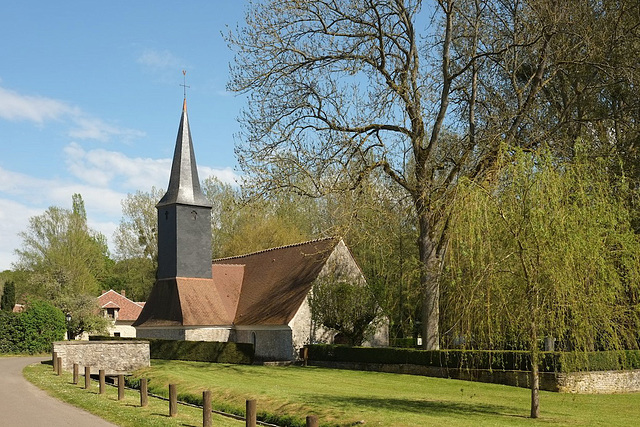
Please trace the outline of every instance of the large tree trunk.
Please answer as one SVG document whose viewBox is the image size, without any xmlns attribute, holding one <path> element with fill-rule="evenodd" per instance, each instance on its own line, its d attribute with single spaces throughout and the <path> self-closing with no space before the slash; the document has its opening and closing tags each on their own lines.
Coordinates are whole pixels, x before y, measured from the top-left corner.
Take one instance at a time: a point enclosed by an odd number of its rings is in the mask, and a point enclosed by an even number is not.
<svg viewBox="0 0 640 427">
<path fill-rule="evenodd" d="M 437 350 L 440 348 L 439 343 L 439 308 L 440 286 L 441 258 L 438 252 L 438 242 L 434 241 L 433 236 L 433 222 L 430 214 L 422 207 L 418 205 L 419 233 L 419 253 L 421 265 L 421 286 L 424 292 L 422 302 L 422 347 L 426 350 Z"/>
</svg>

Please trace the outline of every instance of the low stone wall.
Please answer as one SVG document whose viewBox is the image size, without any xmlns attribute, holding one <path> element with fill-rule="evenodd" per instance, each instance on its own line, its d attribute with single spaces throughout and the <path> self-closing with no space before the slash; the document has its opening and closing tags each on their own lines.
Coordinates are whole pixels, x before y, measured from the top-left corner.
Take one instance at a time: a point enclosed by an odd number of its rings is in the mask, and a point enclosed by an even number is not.
<svg viewBox="0 0 640 427">
<path fill-rule="evenodd" d="M 558 383 L 559 391 L 568 393 L 591 394 L 621 393 L 626 392 L 640 392 L 640 370 L 630 370 L 628 371 L 604 371 L 582 372 L 575 372 L 558 375 Z"/>
<path fill-rule="evenodd" d="M 85 366 L 91 366 L 91 374 L 98 374 L 100 369 L 104 369 L 107 376 L 123 374 L 128 374 L 137 369 L 150 366 L 150 356 L 149 343 L 145 341 L 61 341 L 53 343 L 53 350 L 62 360 L 62 370 L 72 371 L 74 362 L 78 364 L 82 374 Z"/>
<path fill-rule="evenodd" d="M 456 369 L 407 364 L 385 364 L 342 362 L 335 362 L 308 360 L 309 365 L 342 369 L 383 372 L 416 375 L 500 384 L 526 388 L 530 388 L 530 373 L 523 371 L 511 371 L 468 369 Z M 584 394 L 638 392 L 640 391 L 640 370 L 633 370 L 629 371 L 611 371 L 556 373 L 540 372 L 540 389 L 547 391 Z"/>
</svg>

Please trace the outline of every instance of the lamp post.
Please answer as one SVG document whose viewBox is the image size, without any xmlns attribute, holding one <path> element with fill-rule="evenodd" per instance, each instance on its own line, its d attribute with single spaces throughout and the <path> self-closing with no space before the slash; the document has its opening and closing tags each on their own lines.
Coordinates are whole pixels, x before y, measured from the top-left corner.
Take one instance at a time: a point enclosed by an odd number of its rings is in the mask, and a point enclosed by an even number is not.
<svg viewBox="0 0 640 427">
<path fill-rule="evenodd" d="M 67 336 L 67 340 L 71 340 L 70 325 L 70 323 L 72 319 L 72 317 L 70 313 L 66 313 L 65 318 L 66 322 Z"/>
</svg>

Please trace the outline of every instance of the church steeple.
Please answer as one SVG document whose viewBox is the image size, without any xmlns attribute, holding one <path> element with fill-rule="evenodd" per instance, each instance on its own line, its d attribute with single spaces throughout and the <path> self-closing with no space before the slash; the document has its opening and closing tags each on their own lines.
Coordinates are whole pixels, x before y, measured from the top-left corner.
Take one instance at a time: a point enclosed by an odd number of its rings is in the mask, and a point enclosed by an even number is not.
<svg viewBox="0 0 640 427">
<path fill-rule="evenodd" d="M 182 114 L 176 141 L 172 166 L 168 189 L 166 193 L 156 206 L 159 207 L 175 203 L 189 205 L 210 207 L 211 206 L 202 192 L 199 181 L 187 111 L 186 98 L 184 98 Z"/>
<path fill-rule="evenodd" d="M 188 119 L 185 97 L 175 148 L 168 190 L 156 206 L 158 213 L 158 264 L 157 279 L 181 277 L 192 278 L 211 278 L 211 263 L 212 257 L 211 238 L 211 205 L 202 192 L 199 180 Z"/>
</svg>

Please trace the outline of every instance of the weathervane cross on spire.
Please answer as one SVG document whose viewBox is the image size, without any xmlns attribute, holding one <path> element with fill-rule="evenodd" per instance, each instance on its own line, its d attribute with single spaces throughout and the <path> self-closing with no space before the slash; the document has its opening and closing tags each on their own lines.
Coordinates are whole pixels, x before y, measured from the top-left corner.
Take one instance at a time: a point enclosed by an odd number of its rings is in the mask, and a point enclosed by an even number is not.
<svg viewBox="0 0 640 427">
<path fill-rule="evenodd" d="M 183 87 L 184 97 L 185 101 L 186 99 L 186 89 L 191 87 L 186 85 L 186 70 L 182 70 L 183 76 L 183 84 L 179 85 Z"/>
</svg>

